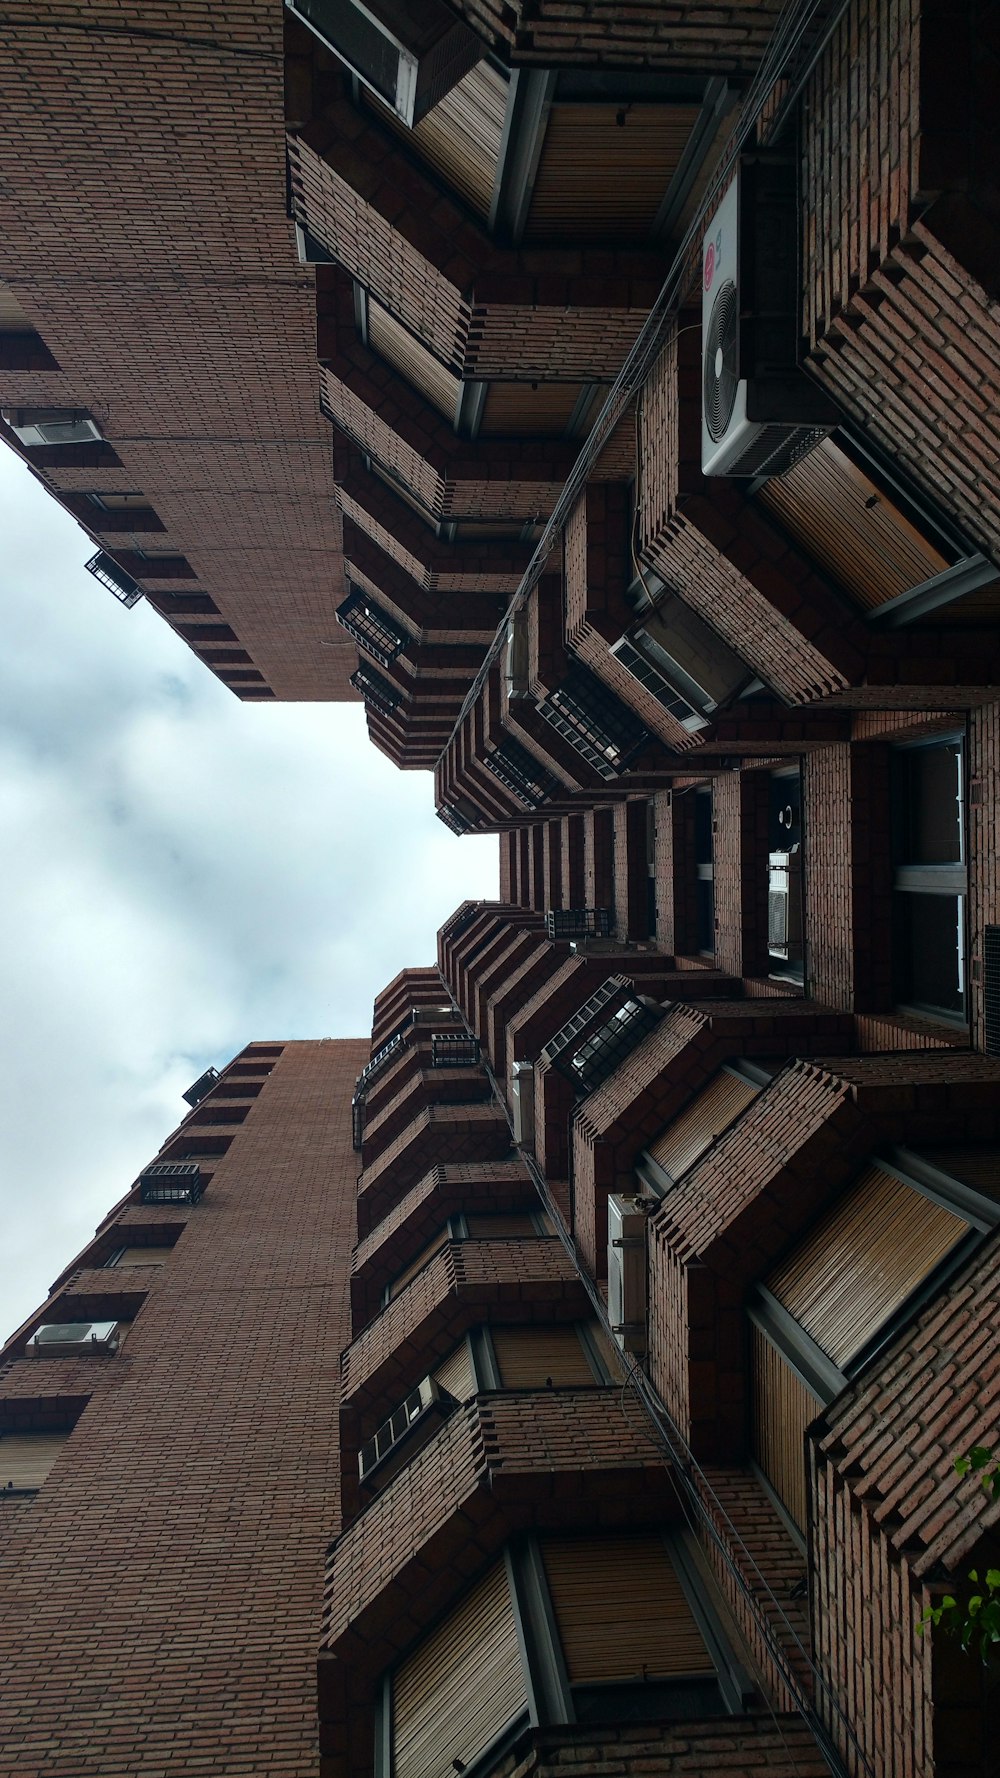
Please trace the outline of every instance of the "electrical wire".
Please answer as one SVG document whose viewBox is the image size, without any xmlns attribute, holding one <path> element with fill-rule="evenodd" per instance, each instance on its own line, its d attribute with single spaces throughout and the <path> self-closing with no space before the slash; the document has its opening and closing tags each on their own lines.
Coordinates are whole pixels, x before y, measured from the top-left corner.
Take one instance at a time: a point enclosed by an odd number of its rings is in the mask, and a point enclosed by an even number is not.
<svg viewBox="0 0 1000 1778">
<path fill-rule="evenodd" d="M 585 487 L 596 459 L 612 435 L 633 396 L 641 390 L 664 343 L 664 335 L 691 284 L 700 255 L 700 243 L 707 217 L 712 213 L 758 123 L 765 104 L 782 78 L 788 83 L 773 119 L 770 134 L 775 141 L 787 125 L 806 80 L 847 8 L 848 0 L 790 0 L 780 16 L 699 204 L 671 264 L 658 297 L 630 349 L 572 469 L 494 639 L 466 695 L 440 760 L 454 743 L 502 650 L 509 622 L 524 605 L 543 572 L 560 534 Z"/>
<path fill-rule="evenodd" d="M 848 1769 L 789 1659 L 788 1649 L 793 1650 L 841 1726 L 858 1767 L 871 1778 L 877 1776 L 825 1674 L 820 1669 L 697 1459 L 651 1382 L 630 1356 L 624 1387 L 632 1386 L 641 1402 L 666 1453 L 679 1486 L 678 1495 L 688 1523 L 696 1534 L 709 1540 L 745 1603 L 784 1687 L 813 1736 L 833 1778 L 848 1778 Z M 595 1314 L 609 1338 L 614 1339 L 605 1304 L 595 1281 L 581 1262 L 573 1235 L 566 1227 L 545 1175 L 531 1151 L 517 1144 L 510 1109 L 488 1058 L 480 1056 L 493 1096 L 510 1130 L 512 1145 L 527 1170 L 554 1227 L 581 1280 Z M 451 1005 L 471 1039 L 476 1037 L 463 1010 L 446 984 Z M 785 1642 L 780 1641 L 770 1617 L 760 1608 L 762 1598 L 780 1623 Z"/>
</svg>

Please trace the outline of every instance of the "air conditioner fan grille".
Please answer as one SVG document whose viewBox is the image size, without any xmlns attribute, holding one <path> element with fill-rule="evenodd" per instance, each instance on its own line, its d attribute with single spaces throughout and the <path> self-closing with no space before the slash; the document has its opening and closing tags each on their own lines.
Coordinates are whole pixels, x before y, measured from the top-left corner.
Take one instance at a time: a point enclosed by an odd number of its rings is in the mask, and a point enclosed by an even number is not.
<svg viewBox="0 0 1000 1778">
<path fill-rule="evenodd" d="M 730 280 L 722 286 L 713 306 L 704 343 L 704 407 L 705 421 L 712 440 L 717 443 L 724 435 L 731 421 L 738 387 L 738 308 L 736 285 Z"/>
</svg>

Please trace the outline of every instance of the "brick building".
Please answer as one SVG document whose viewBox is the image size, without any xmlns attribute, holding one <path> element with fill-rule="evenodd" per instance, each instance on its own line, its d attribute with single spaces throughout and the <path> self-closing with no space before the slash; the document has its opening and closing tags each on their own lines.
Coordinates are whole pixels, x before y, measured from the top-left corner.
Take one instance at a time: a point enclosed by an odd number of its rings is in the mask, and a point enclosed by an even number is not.
<svg viewBox="0 0 1000 1778">
<path fill-rule="evenodd" d="M 348 654 L 375 741 L 403 766 L 435 767 L 438 810 L 452 829 L 500 834 L 500 900 L 462 906 L 441 931 L 436 968 L 408 970 L 377 997 L 371 1045 L 250 1046 L 162 1151 L 205 1196 L 170 1213 L 132 1193 L 5 1354 L 0 1447 L 26 1483 L 1 1501 L 13 1578 L 12 1776 L 135 1770 L 322 1771 L 325 1778 L 514 1778 L 557 1773 L 993 1778 L 999 1729 L 996 1677 L 915 1622 L 972 1565 L 996 1562 L 996 1507 L 949 1462 L 956 1449 L 996 1442 L 1000 1054 L 997 877 L 997 263 L 991 125 L 994 11 L 922 0 L 789 9 L 769 50 L 769 9 L 458 0 L 440 13 L 462 71 L 434 106 L 404 122 L 346 70 L 302 0 L 281 35 L 275 7 L 227 8 L 227 51 L 238 64 L 201 177 L 223 193 L 232 90 L 266 93 L 272 200 L 287 144 L 287 203 L 227 226 L 296 289 L 298 414 L 333 424 L 316 450 L 317 524 L 337 523 L 344 576 L 309 609 L 302 580 L 281 601 L 223 549 L 216 580 L 183 463 L 176 541 L 274 695 L 338 695 Z M 773 474 L 703 474 L 702 242 L 730 186 L 794 166 L 779 225 L 795 249 L 796 423 L 816 433 Z M 82 1317 L 133 1327 L 119 1352 L 29 1357 L 29 1340 Z M 98 492 L 65 452 L 165 446 L 113 431 L 99 444 L 23 447 L 64 494 Z M 94 415 L 97 325 L 58 359 L 70 407 Z M 10 281 L 44 351 L 64 269 Z M 17 254 L 36 248 L 54 191 L 22 180 Z M 157 297 L 178 354 L 191 286 L 169 272 Z M 115 55 L 136 58 L 135 13 L 116 7 Z M 47 385 L 0 383 L 6 403 L 61 400 Z M 73 78 L 91 92 L 100 62 L 89 37 Z M 329 573 L 325 532 L 294 571 Z M 224 388 L 265 404 L 268 384 L 226 376 Z M 207 55 L 176 32 L 156 56 Z M 159 454 L 156 513 L 178 477 Z M 104 245 L 122 285 L 120 216 Z M 286 523 L 274 498 L 255 507 L 254 525 Z M 61 1655 L 40 1669 L 39 1625 Z M 189 1620 L 180 1576 L 200 1581 Z M 80 179 L 107 183 L 97 151 Z M 150 1278 L 132 1244 L 165 1262 Z"/>
</svg>

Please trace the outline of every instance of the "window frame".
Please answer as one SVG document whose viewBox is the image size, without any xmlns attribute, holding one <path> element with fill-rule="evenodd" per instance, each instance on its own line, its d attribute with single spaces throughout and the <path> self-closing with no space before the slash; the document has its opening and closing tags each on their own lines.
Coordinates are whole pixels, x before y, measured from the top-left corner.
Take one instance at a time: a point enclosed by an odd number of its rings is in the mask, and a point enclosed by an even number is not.
<svg viewBox="0 0 1000 1778">
<path fill-rule="evenodd" d="M 964 728 L 893 744 L 890 748 L 890 791 L 892 802 L 892 861 L 891 962 L 893 1003 L 899 1011 L 965 1028 L 969 1022 L 968 744 Z M 907 755 L 951 747 L 957 747 L 958 786 L 957 803 L 960 859 L 938 864 L 907 861 L 905 854 L 907 839 L 906 824 L 910 817 L 909 786 L 897 795 L 901 762 Z M 896 902 L 899 895 L 936 895 L 957 900 L 957 970 L 960 1011 L 923 1001 L 908 993 L 912 980 L 911 945 L 902 956 L 904 909 Z"/>
</svg>

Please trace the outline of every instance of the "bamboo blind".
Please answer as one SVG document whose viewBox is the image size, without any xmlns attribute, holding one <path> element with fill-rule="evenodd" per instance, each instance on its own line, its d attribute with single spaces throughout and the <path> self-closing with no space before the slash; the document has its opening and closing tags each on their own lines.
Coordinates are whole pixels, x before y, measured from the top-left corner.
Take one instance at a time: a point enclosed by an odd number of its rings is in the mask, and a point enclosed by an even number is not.
<svg viewBox="0 0 1000 1778">
<path fill-rule="evenodd" d="M 456 1349 L 434 1372 L 434 1378 L 441 1387 L 457 1400 L 466 1401 L 476 1393 L 477 1385 L 469 1342 L 466 1338 Z"/>
<path fill-rule="evenodd" d="M 805 1430 L 823 1405 L 801 1381 L 761 1330 L 752 1326 L 752 1342 L 754 1456 L 794 1522 L 804 1530 L 807 1517 L 807 1493 L 804 1448 Z"/>
<path fill-rule="evenodd" d="M 11 1486 L 16 1489 L 35 1488 L 42 1485 L 70 1435 L 65 1431 L 45 1433 L 5 1434 L 0 1438 L 0 1490 Z"/>
<path fill-rule="evenodd" d="M 438 1234 L 390 1284 L 388 1290 L 389 1300 L 393 1300 L 428 1262 L 447 1245 L 451 1237 L 447 1227 Z"/>
<path fill-rule="evenodd" d="M 867 1169 L 860 1182 L 764 1282 L 783 1306 L 839 1367 L 846 1365 L 966 1233 L 969 1225 L 956 1212 L 937 1204 L 875 1165 Z"/>
<path fill-rule="evenodd" d="M 627 104 L 557 103 L 552 107 L 538 166 L 526 228 L 528 240 L 613 238 L 639 241 L 647 238 L 698 116 L 698 106 Z"/>
<path fill-rule="evenodd" d="M 166 1263 L 172 1251 L 171 1246 L 160 1246 L 148 1245 L 125 1247 L 115 1261 L 116 1265 L 139 1267 L 158 1267 Z"/>
<path fill-rule="evenodd" d="M 371 348 L 388 362 L 419 390 L 449 421 L 454 421 L 461 389 L 460 380 L 382 306 L 369 298 L 368 309 L 368 337 Z"/>
<path fill-rule="evenodd" d="M 553 1386 L 593 1385 L 596 1379 L 576 1328 L 572 1326 L 528 1326 L 524 1327 L 495 1327 L 490 1331 L 504 1389 L 539 1388 Z"/>
<path fill-rule="evenodd" d="M 827 438 L 783 476 L 769 480 L 756 497 L 866 610 L 876 608 L 948 567 L 947 559 L 935 549 L 831 438 Z"/>
<path fill-rule="evenodd" d="M 759 1086 L 723 1069 L 683 1112 L 674 1121 L 648 1152 L 652 1158 L 674 1179 L 679 1178 L 707 1149 L 715 1138 L 724 1131 L 760 1092 Z"/>
<path fill-rule="evenodd" d="M 471 1594 L 395 1673 L 392 1686 L 393 1778 L 452 1778 L 456 1760 L 468 1766 L 508 1724 L 526 1708 L 527 1700 L 511 1597 L 504 1563 L 498 1564 Z"/>
<path fill-rule="evenodd" d="M 546 1540 L 541 1549 L 570 1684 L 714 1674 L 714 1666 L 662 1540 L 655 1536 L 629 1538 L 619 1537 Z"/>
<path fill-rule="evenodd" d="M 507 1237 L 533 1237 L 539 1233 L 530 1213 L 466 1214 L 466 1223 L 469 1236 L 474 1238 Z"/>
</svg>

